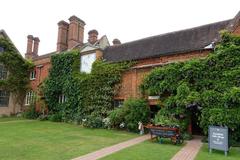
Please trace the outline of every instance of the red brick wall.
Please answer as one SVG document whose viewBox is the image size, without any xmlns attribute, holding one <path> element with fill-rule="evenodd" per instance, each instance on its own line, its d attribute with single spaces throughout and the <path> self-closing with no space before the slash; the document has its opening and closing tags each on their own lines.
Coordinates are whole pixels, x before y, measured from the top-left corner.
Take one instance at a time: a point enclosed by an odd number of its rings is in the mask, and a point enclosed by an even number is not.
<svg viewBox="0 0 240 160">
<path fill-rule="evenodd" d="M 32 90 L 36 93 L 38 93 L 38 87 L 47 77 L 48 76 L 50 67 L 51 67 L 50 58 L 46 58 L 42 59 L 33 61 L 34 65 L 35 65 L 34 69 L 36 72 L 36 79 L 30 81 L 30 83 Z M 36 110 L 40 111 L 40 107 L 39 104 L 36 104 Z M 40 67 L 41 66 L 43 67 Z"/>
<path fill-rule="evenodd" d="M 240 35 L 240 26 L 239 26 L 235 29 L 234 34 Z"/>
<path fill-rule="evenodd" d="M 35 66 L 34 69 L 36 72 L 36 78 L 35 80 L 31 80 L 31 85 L 32 89 L 36 91 L 37 88 L 43 81 L 48 75 L 49 70 L 51 66 L 50 62 L 50 58 L 45 59 L 36 61 L 34 61 Z M 41 65 L 42 65 L 42 67 L 37 67 Z"/>
<path fill-rule="evenodd" d="M 146 65 L 163 64 L 170 63 L 180 61 L 184 61 L 189 60 L 195 58 L 203 58 L 207 56 L 209 52 L 209 50 L 204 50 L 206 51 L 197 51 L 179 54 L 172 55 L 166 56 L 162 56 L 157 58 L 153 58 L 141 60 L 138 61 L 137 64 L 128 71 L 127 71 L 123 74 L 122 79 L 121 86 L 117 95 L 114 99 L 126 99 L 130 97 L 140 97 L 141 93 L 140 94 L 139 86 L 141 83 L 145 75 L 149 73 L 154 67 L 149 67 Z"/>
</svg>

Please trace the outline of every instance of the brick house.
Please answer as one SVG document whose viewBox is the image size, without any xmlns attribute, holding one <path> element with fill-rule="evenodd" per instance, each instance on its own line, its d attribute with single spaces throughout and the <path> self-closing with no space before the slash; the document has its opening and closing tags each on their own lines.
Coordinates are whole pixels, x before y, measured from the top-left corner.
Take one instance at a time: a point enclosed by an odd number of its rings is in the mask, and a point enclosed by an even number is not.
<svg viewBox="0 0 240 160">
<path fill-rule="evenodd" d="M 119 45 L 115 45 L 108 47 L 104 50 L 103 59 L 110 62 L 116 62 L 133 60 L 137 62 L 131 69 L 123 74 L 122 79 L 122 83 L 121 88 L 118 94 L 115 98 L 121 101 L 129 97 L 139 97 L 141 92 L 137 89 L 145 75 L 154 68 L 179 61 L 186 61 L 195 58 L 203 58 L 207 56 L 214 48 L 220 37 L 218 32 L 222 30 L 227 30 L 235 34 L 240 35 L 240 12 L 232 19 L 228 20 L 205 25 L 193 28 L 188 29 L 159 35 L 138 40 L 126 43 Z M 155 105 L 156 101 L 149 99 L 149 105 Z"/>
<path fill-rule="evenodd" d="M 105 35 L 98 39 L 98 30 L 91 30 L 88 32 L 89 38 L 88 36 L 88 41 L 84 44 L 84 30 L 85 22 L 77 17 L 72 15 L 69 19 L 69 23 L 62 20 L 58 24 L 58 34 L 56 51 L 46 54 L 39 56 L 38 51 L 39 43 L 40 41 L 38 37 L 34 37 L 31 35 L 27 35 L 27 50 L 25 56 L 26 59 L 31 59 L 35 66 L 33 70 L 30 74 L 31 86 L 32 90 L 31 90 L 26 94 L 25 103 L 26 106 L 30 105 L 30 104 L 34 97 L 34 95 L 39 94 L 39 88 L 42 83 L 48 75 L 49 70 L 51 66 L 51 56 L 57 54 L 61 54 L 61 52 L 76 49 L 81 52 L 81 61 L 82 67 L 80 65 L 81 71 L 88 73 L 91 71 L 91 66 L 94 61 L 101 58 L 103 54 L 103 50 L 110 45 L 106 36 Z M 39 112 L 40 108 L 38 103 L 36 104 L 36 108 Z M 61 98 L 63 97 L 58 97 Z"/>
<path fill-rule="evenodd" d="M 15 114 L 21 111 L 21 107 L 20 105 L 16 103 L 16 100 L 12 93 L 10 93 L 4 90 L 0 89 L 0 116 L 4 115 L 8 115 Z M 0 63 L 0 80 L 4 80 L 8 77 L 8 73 L 9 74 L 7 70 L 2 63 L 1 65 Z M 11 40 L 7 34 L 4 30 L 0 30 L 0 37 L 8 40 L 14 45 Z M 4 48 L 0 46 L 0 55 L 4 50 Z M 18 52 L 20 54 L 16 47 L 14 46 Z"/>
<path fill-rule="evenodd" d="M 56 52 L 51 53 L 41 56 L 37 56 L 33 49 L 29 55 L 29 53 L 33 40 L 35 42 L 37 47 L 39 41 L 30 36 L 30 41 L 28 38 L 28 47 L 26 57 L 31 58 L 36 66 L 35 69 L 35 78 L 31 82 L 33 90 L 36 90 L 39 84 L 47 77 L 49 68 L 51 67 L 50 60 L 51 55 L 60 54 L 62 51 L 74 49 L 79 49 L 81 53 L 81 71 L 90 72 L 92 63 L 97 59 L 101 58 L 109 62 L 114 63 L 124 61 L 136 61 L 136 64 L 122 75 L 121 87 L 118 94 L 115 98 L 115 104 L 116 106 L 120 104 L 129 97 L 140 97 L 140 92 L 138 87 L 146 74 L 150 72 L 153 68 L 180 61 L 186 61 L 195 58 L 204 58 L 212 51 L 220 39 L 219 31 L 223 30 L 227 30 L 235 34 L 240 35 L 240 12 L 232 19 L 209 24 L 184 30 L 162 34 L 122 44 L 118 39 L 113 39 L 113 45 L 110 46 L 106 36 L 104 36 L 99 39 L 97 38 L 98 32 L 95 30 L 90 31 L 89 34 L 88 42 L 84 43 L 83 33 L 85 22 L 74 16 L 69 18 L 69 23 L 61 20 L 58 24 L 58 39 Z M 149 97 L 149 105 L 153 111 L 157 103 L 156 99 Z"/>
<path fill-rule="evenodd" d="M 232 19 L 223 21 L 188 29 L 159 35 L 138 40 L 126 43 L 119 45 L 114 45 L 109 47 L 104 50 L 103 59 L 113 63 L 117 62 L 133 60 L 137 62 L 133 67 L 122 75 L 122 79 L 121 86 L 120 90 L 115 98 L 115 104 L 117 105 L 122 104 L 123 101 L 130 97 L 140 97 L 141 95 L 139 87 L 145 75 L 150 72 L 154 68 L 163 66 L 172 63 L 182 61 L 186 61 L 195 58 L 205 58 L 210 52 L 214 50 L 214 46 L 217 44 L 220 39 L 219 31 L 223 30 L 227 30 L 235 34 L 240 35 L 240 12 Z M 191 122 L 188 128 L 188 133 L 198 134 L 202 131 L 197 122 L 196 116 L 193 115 L 200 111 L 194 110 L 192 113 Z M 157 102 L 157 96 L 151 95 L 148 98 L 148 100 L 152 114 L 153 115 L 158 111 Z"/>
</svg>

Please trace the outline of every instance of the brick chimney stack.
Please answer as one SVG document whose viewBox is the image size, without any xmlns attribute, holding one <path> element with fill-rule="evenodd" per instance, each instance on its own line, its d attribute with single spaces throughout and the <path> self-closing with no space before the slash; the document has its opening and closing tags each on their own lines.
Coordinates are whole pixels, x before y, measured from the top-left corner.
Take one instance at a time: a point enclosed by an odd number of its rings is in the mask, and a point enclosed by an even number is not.
<svg viewBox="0 0 240 160">
<path fill-rule="evenodd" d="M 38 56 L 38 51 L 40 39 L 38 37 L 34 37 L 33 41 L 34 40 L 33 54 L 34 58 L 36 56 Z"/>
<path fill-rule="evenodd" d="M 68 46 L 68 29 L 69 25 L 68 23 L 64 21 L 60 21 L 58 24 L 58 32 L 57 47 L 57 52 L 61 52 L 65 50 L 67 50 Z"/>
<path fill-rule="evenodd" d="M 32 35 L 28 35 L 27 38 L 28 39 L 27 42 L 27 49 L 26 54 L 32 54 L 33 42 L 33 36 Z"/>
<path fill-rule="evenodd" d="M 118 39 L 114 39 L 112 42 L 114 46 L 116 45 L 120 45 L 121 43 L 122 42 Z"/>
<path fill-rule="evenodd" d="M 94 44 L 98 39 L 98 31 L 94 29 L 92 31 L 91 29 L 88 33 L 89 37 L 88 36 L 88 41 L 90 44 Z"/>
<path fill-rule="evenodd" d="M 40 41 L 38 37 L 33 37 L 32 35 L 28 35 L 27 38 L 28 39 L 27 42 L 27 50 L 25 56 L 26 59 L 32 59 L 33 57 L 37 57 L 38 55 L 38 51 L 39 43 Z"/>
<path fill-rule="evenodd" d="M 75 45 L 80 44 L 82 45 L 83 44 L 84 34 L 84 30 L 85 22 L 80 19 L 79 18 L 75 16 L 71 16 L 69 19 L 70 23 L 69 22 L 68 37 L 68 49 L 70 49 L 74 47 Z"/>
</svg>

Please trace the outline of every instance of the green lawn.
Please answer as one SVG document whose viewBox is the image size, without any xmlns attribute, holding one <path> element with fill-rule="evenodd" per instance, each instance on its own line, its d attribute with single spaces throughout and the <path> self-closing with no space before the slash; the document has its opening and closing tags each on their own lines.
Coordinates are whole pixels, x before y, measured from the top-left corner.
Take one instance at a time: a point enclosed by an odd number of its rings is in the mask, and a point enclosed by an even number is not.
<svg viewBox="0 0 240 160">
<path fill-rule="evenodd" d="M 16 122 L 12 121 L 8 123 L 2 118 L 0 118 L 0 121 L 4 121 L 6 122 L 0 122 L 0 160 L 68 160 L 102 148 L 108 146 L 136 137 L 138 135 L 120 131 L 109 130 L 99 129 L 88 129 L 75 125 L 63 123 L 56 123 L 45 121 L 24 121 L 20 120 Z"/>
<path fill-rule="evenodd" d="M 182 146 L 174 145 L 169 142 L 167 143 L 166 141 L 164 144 L 160 144 L 155 142 L 147 141 L 144 142 L 131 147 L 127 148 L 115 153 L 105 157 L 100 160 L 169 160 L 180 150 L 183 145 Z"/>
<path fill-rule="evenodd" d="M 208 150 L 208 145 L 206 144 L 204 144 L 197 156 L 195 160 L 240 160 L 240 149 L 239 147 L 235 147 L 231 148 L 227 157 L 224 156 L 224 152 L 222 151 L 217 151 L 215 150 L 210 154 Z"/>
</svg>

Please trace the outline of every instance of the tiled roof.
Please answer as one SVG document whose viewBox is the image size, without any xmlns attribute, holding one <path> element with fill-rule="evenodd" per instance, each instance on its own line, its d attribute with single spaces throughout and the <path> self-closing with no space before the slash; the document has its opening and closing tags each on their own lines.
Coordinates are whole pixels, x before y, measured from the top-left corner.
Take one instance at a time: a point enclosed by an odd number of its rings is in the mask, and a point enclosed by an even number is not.
<svg viewBox="0 0 240 160">
<path fill-rule="evenodd" d="M 49 53 L 35 57 L 33 58 L 34 62 L 36 60 L 38 60 L 50 57 L 53 55 L 54 55 L 58 52 L 52 52 L 50 53 Z"/>
<path fill-rule="evenodd" d="M 107 47 L 104 51 L 104 59 L 111 62 L 128 61 L 148 58 L 157 57 L 163 55 L 167 55 L 180 53 L 198 50 L 204 49 L 205 47 L 210 45 L 213 42 L 219 37 L 219 31 L 225 29 L 231 20 L 228 20 L 219 22 L 205 25 L 189 29 L 173 32 L 168 33 L 159 35 L 138 40 L 126 43 L 119 45 Z"/>
</svg>

